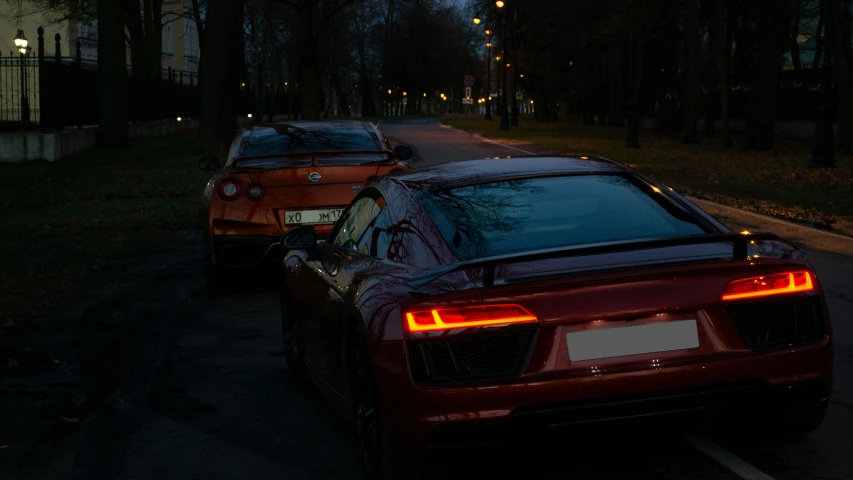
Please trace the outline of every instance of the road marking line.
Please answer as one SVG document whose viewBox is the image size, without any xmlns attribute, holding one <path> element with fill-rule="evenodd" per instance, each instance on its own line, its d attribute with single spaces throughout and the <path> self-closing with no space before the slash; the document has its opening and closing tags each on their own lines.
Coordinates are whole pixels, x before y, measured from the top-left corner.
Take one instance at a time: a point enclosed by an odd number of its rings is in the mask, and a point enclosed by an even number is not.
<svg viewBox="0 0 853 480">
<path fill-rule="evenodd" d="M 740 477 L 746 480 L 774 480 L 773 478 L 758 469 L 716 443 L 709 439 L 704 437 L 697 437 L 690 435 L 683 436 L 692 446 L 728 469 Z"/>
<path fill-rule="evenodd" d="M 484 142 L 497 145 L 524 153 L 531 155 L 537 155 L 536 153 L 531 151 L 525 150 L 520 148 L 505 144 L 504 143 L 488 139 L 480 136 L 474 135 L 475 137 Z"/>
</svg>

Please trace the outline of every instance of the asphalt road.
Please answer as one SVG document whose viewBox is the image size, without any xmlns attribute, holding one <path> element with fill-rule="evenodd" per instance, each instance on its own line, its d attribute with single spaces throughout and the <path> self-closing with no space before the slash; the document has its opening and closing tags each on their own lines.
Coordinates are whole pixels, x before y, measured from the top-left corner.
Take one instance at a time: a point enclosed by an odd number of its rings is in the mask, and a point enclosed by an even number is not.
<svg viewBox="0 0 853 480">
<path fill-rule="evenodd" d="M 140 267 L 125 272 L 121 279 L 82 296 L 75 306 L 51 313 L 52 325 L 63 325 L 62 333 L 88 346 L 70 357 L 57 348 L 54 357 L 82 365 L 101 381 L 88 383 L 59 376 L 3 380 L 0 398 L 0 479 L 360 479 L 358 455 L 350 428 L 339 420 L 315 390 L 295 388 L 287 379 L 282 359 L 276 274 L 257 274 L 235 279 L 234 286 L 225 292 L 209 293 L 202 284 L 200 239 L 197 232 L 188 232 L 182 240 L 151 252 Z M 490 450 L 427 459 L 418 466 L 422 478 L 451 478 L 706 479 L 853 479 L 853 325 L 853 243 L 770 220 L 721 210 L 713 212 L 733 228 L 777 231 L 796 237 L 811 258 L 827 292 L 836 335 L 837 372 L 833 403 L 827 421 L 817 432 L 799 441 L 776 439 L 757 442 L 735 438 L 691 439 L 655 436 L 650 431 L 601 439 L 566 438 L 566 443 L 552 448 L 513 452 Z M 521 154 L 428 121 L 413 123 L 384 122 L 381 126 L 391 140 L 415 147 L 414 168 L 447 161 Z M 104 330 L 123 339 L 118 346 L 98 338 Z M 67 397 L 55 401 L 55 392 L 68 390 Z"/>
</svg>

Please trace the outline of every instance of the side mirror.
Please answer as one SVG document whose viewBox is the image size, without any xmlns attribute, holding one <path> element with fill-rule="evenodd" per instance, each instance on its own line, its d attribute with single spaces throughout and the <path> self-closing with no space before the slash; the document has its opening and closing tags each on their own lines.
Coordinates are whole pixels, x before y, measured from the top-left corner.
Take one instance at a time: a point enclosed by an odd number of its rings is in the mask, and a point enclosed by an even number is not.
<svg viewBox="0 0 853 480">
<path fill-rule="evenodd" d="M 394 151 L 399 160 L 406 161 L 412 159 L 414 155 L 413 149 L 407 146 L 400 145 L 394 148 Z"/>
<path fill-rule="evenodd" d="M 315 227 L 312 225 L 305 225 L 299 227 L 284 235 L 281 239 L 281 246 L 285 251 L 292 250 L 302 250 L 316 248 L 317 242 Z"/>
<path fill-rule="evenodd" d="M 214 171 L 219 170 L 220 166 L 218 159 L 214 156 L 210 155 L 199 160 L 199 169 L 206 171 Z"/>
</svg>

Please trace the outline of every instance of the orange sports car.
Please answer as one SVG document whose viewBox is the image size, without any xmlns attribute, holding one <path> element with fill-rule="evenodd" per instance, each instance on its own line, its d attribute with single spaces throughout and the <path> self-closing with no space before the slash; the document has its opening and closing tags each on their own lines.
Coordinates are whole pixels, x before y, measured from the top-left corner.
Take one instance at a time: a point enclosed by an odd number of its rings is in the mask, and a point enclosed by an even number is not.
<svg viewBox="0 0 853 480">
<path fill-rule="evenodd" d="M 381 131 L 372 122 L 354 120 L 350 121 L 299 121 L 252 126 L 238 131 L 223 166 L 216 157 L 205 157 L 198 162 L 201 169 L 216 172 L 206 186 L 203 196 L 203 226 L 205 241 L 205 280 L 209 285 L 221 281 L 223 268 L 239 267 L 250 268 L 281 261 L 284 254 L 279 241 L 282 235 L 299 226 L 314 225 L 321 240 L 328 234 L 343 210 L 371 177 L 411 169 L 405 161 L 413 157 L 412 149 L 405 146 L 392 147 Z"/>
</svg>

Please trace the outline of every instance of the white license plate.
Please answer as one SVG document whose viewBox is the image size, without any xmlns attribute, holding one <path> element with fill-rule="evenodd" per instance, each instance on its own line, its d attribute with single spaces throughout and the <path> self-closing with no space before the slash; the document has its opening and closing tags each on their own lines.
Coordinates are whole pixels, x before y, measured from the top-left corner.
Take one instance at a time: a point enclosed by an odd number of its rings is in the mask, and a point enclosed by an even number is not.
<svg viewBox="0 0 853 480">
<path fill-rule="evenodd" d="M 566 338 L 570 361 L 578 361 L 617 357 L 695 348 L 699 346 L 698 333 L 696 319 L 664 322 L 635 326 L 596 329 L 567 333 Z"/>
<path fill-rule="evenodd" d="M 331 209 L 305 210 L 297 211 L 284 211 L 284 221 L 285 225 L 306 225 L 311 224 L 315 225 L 324 224 L 334 224 L 343 212 L 344 208 L 333 208 Z"/>
</svg>

